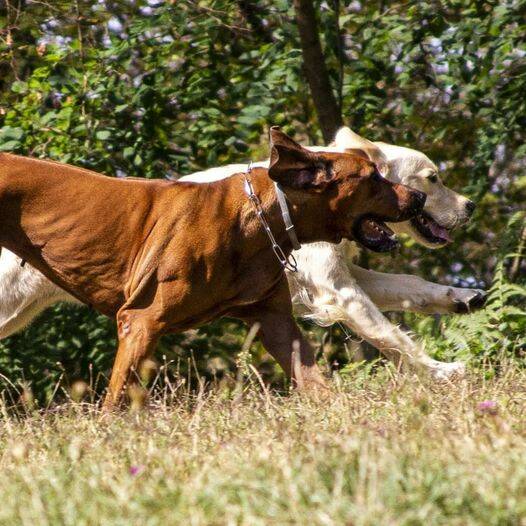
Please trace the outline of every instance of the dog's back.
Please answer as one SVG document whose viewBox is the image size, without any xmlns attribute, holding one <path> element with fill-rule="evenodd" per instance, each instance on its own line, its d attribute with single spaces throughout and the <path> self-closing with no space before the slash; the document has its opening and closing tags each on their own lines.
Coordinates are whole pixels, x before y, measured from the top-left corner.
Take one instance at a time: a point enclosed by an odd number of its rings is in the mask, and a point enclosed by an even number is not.
<svg viewBox="0 0 526 526">
<path fill-rule="evenodd" d="M 72 280 L 76 282 L 78 297 L 87 303 L 95 303 L 93 296 L 97 297 L 110 289 L 117 276 L 126 276 L 129 254 L 140 249 L 141 237 L 155 219 L 151 217 L 151 203 L 159 188 L 169 187 L 172 183 L 165 181 L 124 181 L 108 177 L 80 168 L 50 161 L 5 154 L 0 159 L 0 242 L 2 246 L 12 250 L 50 278 L 54 276 L 54 282 L 68 290 Z M 121 248 L 110 269 L 105 263 L 106 252 L 117 245 Z M 122 299 L 106 292 L 107 304 L 101 310 L 110 312 L 113 305 Z M 84 254 L 89 254 L 94 266 L 82 265 Z M 21 278 L 36 279 L 33 274 L 22 273 Z"/>
</svg>

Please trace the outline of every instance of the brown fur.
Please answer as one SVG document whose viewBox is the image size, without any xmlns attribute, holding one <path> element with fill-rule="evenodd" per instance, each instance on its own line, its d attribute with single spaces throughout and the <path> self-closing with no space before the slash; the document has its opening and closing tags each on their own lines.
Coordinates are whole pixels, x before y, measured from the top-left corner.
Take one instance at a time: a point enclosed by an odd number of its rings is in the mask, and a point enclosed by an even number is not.
<svg viewBox="0 0 526 526">
<path fill-rule="evenodd" d="M 166 332 L 182 331 L 224 315 L 236 316 L 250 323 L 260 322 L 263 344 L 298 385 L 322 383 L 311 348 L 302 336 L 293 318 L 287 281 L 243 188 L 243 173 L 209 184 L 114 179 L 82 169 L 53 162 L 2 154 L 0 158 L 0 244 L 25 259 L 58 285 L 104 314 L 117 318 L 119 345 L 105 406 L 110 407 L 117 403 L 131 371 L 154 350 L 159 337 Z M 269 169 L 255 169 L 252 173 L 253 185 L 265 208 L 273 232 L 288 255 L 292 249 L 284 228 L 271 179 L 279 181 L 285 188 L 299 239 L 302 243 L 322 240 L 335 241 L 352 237 L 352 227 L 361 215 L 373 213 L 387 222 L 406 220 L 420 209 L 422 195 L 404 186 L 390 183 L 376 176 L 374 165 L 360 157 L 344 154 L 308 152 L 277 129 L 271 129 L 271 164 Z M 293 355 L 293 341 L 297 341 L 298 356 Z"/>
</svg>

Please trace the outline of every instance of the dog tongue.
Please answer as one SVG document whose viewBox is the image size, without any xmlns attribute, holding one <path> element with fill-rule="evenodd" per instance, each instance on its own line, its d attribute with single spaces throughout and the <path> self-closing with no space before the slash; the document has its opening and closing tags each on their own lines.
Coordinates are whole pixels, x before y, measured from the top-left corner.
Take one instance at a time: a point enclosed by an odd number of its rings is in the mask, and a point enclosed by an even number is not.
<svg viewBox="0 0 526 526">
<path fill-rule="evenodd" d="M 450 236 L 448 231 L 443 227 L 439 225 L 434 221 L 430 221 L 429 223 L 429 227 L 434 236 L 445 240 L 449 242 L 453 241 L 452 240 Z"/>
</svg>

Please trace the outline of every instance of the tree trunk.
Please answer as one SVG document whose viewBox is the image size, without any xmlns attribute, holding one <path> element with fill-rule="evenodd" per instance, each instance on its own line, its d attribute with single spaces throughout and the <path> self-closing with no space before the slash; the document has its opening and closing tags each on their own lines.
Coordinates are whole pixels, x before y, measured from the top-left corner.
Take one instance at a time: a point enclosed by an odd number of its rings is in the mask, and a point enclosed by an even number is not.
<svg viewBox="0 0 526 526">
<path fill-rule="evenodd" d="M 309 85 L 319 122 L 325 142 L 328 143 L 332 140 L 337 129 L 342 126 L 341 109 L 338 105 L 331 86 L 318 32 L 316 16 L 312 0 L 293 0 L 302 49 L 303 61 L 303 68 Z"/>
</svg>

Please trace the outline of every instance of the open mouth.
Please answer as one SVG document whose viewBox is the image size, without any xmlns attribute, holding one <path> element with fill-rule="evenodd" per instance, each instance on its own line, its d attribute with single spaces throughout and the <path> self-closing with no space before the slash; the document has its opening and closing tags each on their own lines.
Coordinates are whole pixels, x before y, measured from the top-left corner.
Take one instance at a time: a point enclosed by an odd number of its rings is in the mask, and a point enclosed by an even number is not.
<svg viewBox="0 0 526 526">
<path fill-rule="evenodd" d="M 366 248 L 378 252 L 386 252 L 392 250 L 398 246 L 398 242 L 393 231 L 382 221 L 374 217 L 368 216 L 358 220 L 353 229 L 353 233 L 354 239 Z"/>
<path fill-rule="evenodd" d="M 411 219 L 411 224 L 426 241 L 433 244 L 446 244 L 452 241 L 448 229 L 438 224 L 431 216 L 424 212 Z"/>
</svg>

